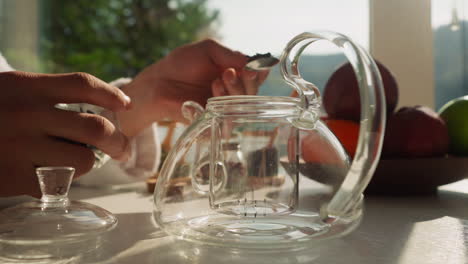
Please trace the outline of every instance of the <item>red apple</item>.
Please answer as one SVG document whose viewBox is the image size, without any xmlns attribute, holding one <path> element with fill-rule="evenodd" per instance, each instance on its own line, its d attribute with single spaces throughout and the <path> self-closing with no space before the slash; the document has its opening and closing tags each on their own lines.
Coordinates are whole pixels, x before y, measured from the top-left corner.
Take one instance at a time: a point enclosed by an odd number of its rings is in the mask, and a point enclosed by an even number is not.
<svg viewBox="0 0 468 264">
<path fill-rule="evenodd" d="M 449 138 L 447 126 L 444 121 L 436 112 L 429 108 L 424 106 L 417 106 L 413 107 L 403 107 L 389 117 L 387 124 L 382 153 L 383 158 L 392 157 L 423 157 L 440 156 L 444 155 L 448 152 L 449 144 Z"/>
<path fill-rule="evenodd" d="M 329 117 L 335 119 L 344 119 L 356 121 L 360 121 L 360 96 L 356 76 L 350 63 L 345 63 L 336 70 L 331 76 L 325 86 L 323 96 L 323 105 Z M 394 111 L 398 101 L 398 86 L 396 80 L 387 67 L 380 63 L 376 62 L 383 81 L 388 116 Z"/>
</svg>

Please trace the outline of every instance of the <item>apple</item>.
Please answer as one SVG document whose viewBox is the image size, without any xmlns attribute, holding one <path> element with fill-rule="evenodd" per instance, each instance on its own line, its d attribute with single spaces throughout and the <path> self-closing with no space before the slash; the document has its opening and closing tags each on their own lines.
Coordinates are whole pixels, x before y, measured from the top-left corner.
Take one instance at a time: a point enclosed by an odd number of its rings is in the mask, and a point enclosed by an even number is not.
<svg viewBox="0 0 468 264">
<path fill-rule="evenodd" d="M 415 106 L 413 107 L 403 107 L 389 117 L 387 123 L 382 154 L 383 158 L 396 157 L 408 158 L 442 156 L 448 152 L 449 144 L 449 136 L 446 124 L 442 118 L 434 111 L 431 108 L 423 106 Z"/>
<path fill-rule="evenodd" d="M 452 100 L 445 104 L 439 111 L 440 116 L 446 122 L 449 132 L 450 142 L 449 153 L 457 155 L 468 155 L 468 96 L 464 96 Z"/>
<path fill-rule="evenodd" d="M 328 80 L 325 86 L 323 96 L 323 105 L 329 117 L 335 119 L 343 119 L 355 121 L 360 121 L 360 96 L 356 76 L 350 63 L 345 63 L 338 68 L 331 76 Z M 387 111 L 389 116 L 395 109 L 398 102 L 398 86 L 395 78 L 388 68 L 379 62 L 376 61 L 379 71 L 381 75 L 386 99 Z"/>
</svg>

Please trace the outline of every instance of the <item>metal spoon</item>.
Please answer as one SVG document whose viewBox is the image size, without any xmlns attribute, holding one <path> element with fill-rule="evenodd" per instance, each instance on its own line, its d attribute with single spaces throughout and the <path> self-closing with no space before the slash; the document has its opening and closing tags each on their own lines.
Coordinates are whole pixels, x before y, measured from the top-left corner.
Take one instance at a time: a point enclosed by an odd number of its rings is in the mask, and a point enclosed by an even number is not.
<svg viewBox="0 0 468 264">
<path fill-rule="evenodd" d="M 269 53 L 264 53 L 266 54 L 256 54 L 253 56 L 248 56 L 248 61 L 244 68 L 248 70 L 255 71 L 261 71 L 268 70 L 274 66 L 280 61 Z"/>
</svg>

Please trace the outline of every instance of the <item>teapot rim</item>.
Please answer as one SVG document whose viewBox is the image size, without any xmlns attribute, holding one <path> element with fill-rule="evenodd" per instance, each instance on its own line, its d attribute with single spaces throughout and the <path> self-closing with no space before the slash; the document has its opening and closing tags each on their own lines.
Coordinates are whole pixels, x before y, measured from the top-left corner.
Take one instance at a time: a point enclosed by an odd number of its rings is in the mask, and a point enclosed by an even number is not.
<svg viewBox="0 0 468 264">
<path fill-rule="evenodd" d="M 209 98 L 207 102 L 207 106 L 212 106 L 220 104 L 227 104 L 225 103 L 234 104 L 257 103 L 280 103 L 288 105 L 297 105 L 301 100 L 298 98 L 286 96 L 272 96 L 250 95 L 236 95 L 234 96 L 221 96 Z"/>
</svg>

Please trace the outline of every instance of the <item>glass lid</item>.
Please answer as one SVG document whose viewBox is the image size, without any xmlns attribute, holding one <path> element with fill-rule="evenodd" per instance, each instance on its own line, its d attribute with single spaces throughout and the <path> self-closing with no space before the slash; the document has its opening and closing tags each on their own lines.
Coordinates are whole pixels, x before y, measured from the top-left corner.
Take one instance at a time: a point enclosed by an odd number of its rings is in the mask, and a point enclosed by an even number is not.
<svg viewBox="0 0 468 264">
<path fill-rule="evenodd" d="M 50 257 L 48 250 L 51 244 L 58 245 L 64 245 L 94 238 L 114 228 L 117 223 L 116 217 L 104 209 L 88 203 L 68 200 L 68 192 L 75 170 L 71 167 L 40 167 L 35 170 L 39 180 L 42 196 L 40 200 L 25 203 L 0 211 L 0 251 L 10 251 L 15 248 L 19 258 L 30 258 Z M 34 249 L 32 254 L 28 255 L 28 249 Z M 48 245 L 48 247 L 40 247 Z"/>
</svg>

